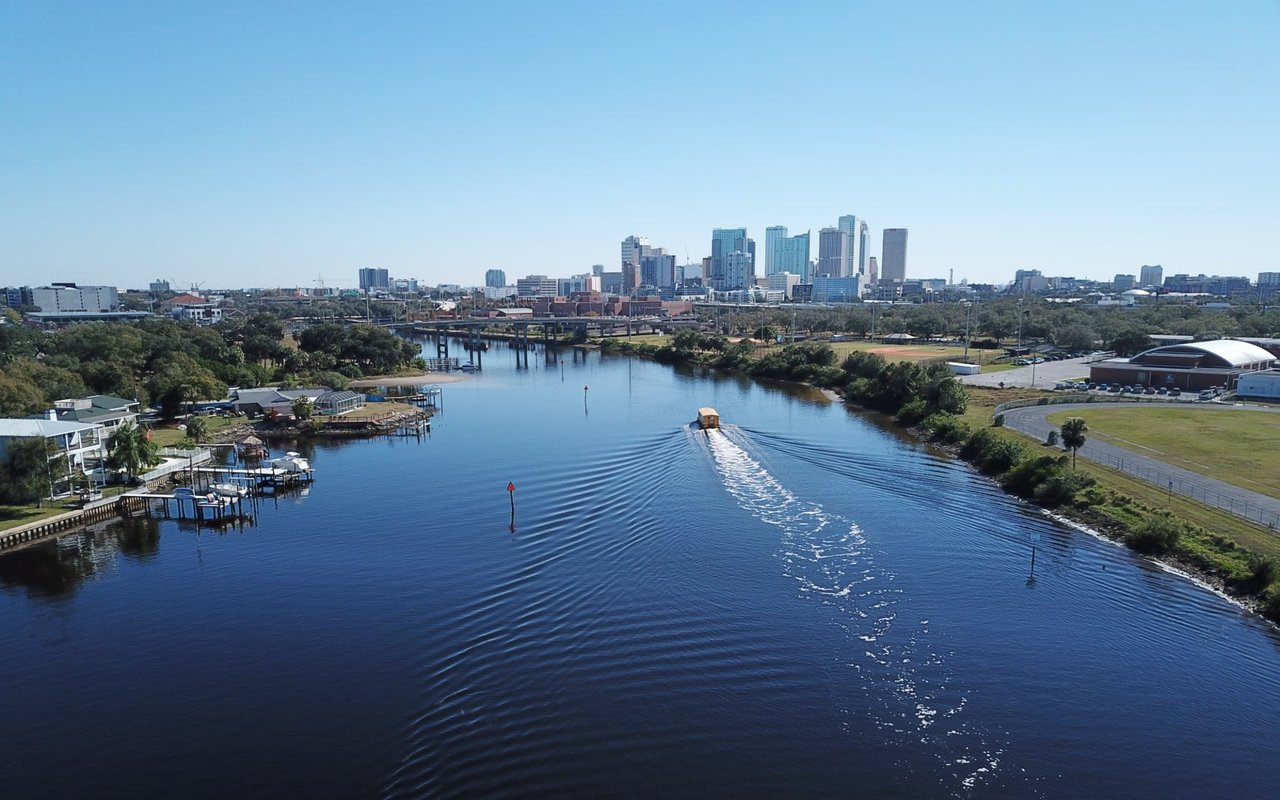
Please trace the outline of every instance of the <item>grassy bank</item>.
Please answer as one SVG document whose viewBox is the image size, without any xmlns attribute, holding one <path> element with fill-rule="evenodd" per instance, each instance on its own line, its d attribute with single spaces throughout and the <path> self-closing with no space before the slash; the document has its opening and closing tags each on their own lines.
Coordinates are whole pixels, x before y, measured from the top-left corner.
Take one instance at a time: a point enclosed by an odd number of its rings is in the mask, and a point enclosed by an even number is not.
<svg viewBox="0 0 1280 800">
<path fill-rule="evenodd" d="M 1094 438 L 1150 456 L 1190 471 L 1274 497 L 1280 497 L 1280 470 L 1276 467 L 1275 443 L 1280 440 L 1280 414 L 1268 414 L 1213 408 L 1186 408 L 1153 406 L 1140 408 L 1093 408 L 1049 415 L 1049 421 L 1059 425 L 1070 415 L 1084 418 Z"/>
</svg>

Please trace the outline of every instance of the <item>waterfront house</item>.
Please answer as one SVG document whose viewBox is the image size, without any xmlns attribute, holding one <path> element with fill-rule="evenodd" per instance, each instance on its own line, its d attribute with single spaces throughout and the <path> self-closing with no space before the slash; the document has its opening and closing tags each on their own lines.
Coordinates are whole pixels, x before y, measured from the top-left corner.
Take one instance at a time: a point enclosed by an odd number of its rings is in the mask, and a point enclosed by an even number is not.
<svg viewBox="0 0 1280 800">
<path fill-rule="evenodd" d="M 32 419 L 47 419 L 68 422 L 99 424 L 103 426 L 105 438 L 109 438 L 118 428 L 127 423 L 137 423 L 140 406 L 139 401 L 126 399 L 108 395 L 94 395 L 84 398 L 71 398 L 54 401 L 53 408 L 41 414 L 31 416 Z"/>
<path fill-rule="evenodd" d="M 0 460 L 7 459 L 9 447 L 18 441 L 36 438 L 47 439 L 53 446 L 50 461 L 62 459 L 58 474 L 51 477 L 51 496 L 71 492 L 74 477 L 91 471 L 102 466 L 106 457 L 106 438 L 104 425 L 96 423 L 67 422 L 54 419 L 28 419 L 0 418 Z"/>
</svg>

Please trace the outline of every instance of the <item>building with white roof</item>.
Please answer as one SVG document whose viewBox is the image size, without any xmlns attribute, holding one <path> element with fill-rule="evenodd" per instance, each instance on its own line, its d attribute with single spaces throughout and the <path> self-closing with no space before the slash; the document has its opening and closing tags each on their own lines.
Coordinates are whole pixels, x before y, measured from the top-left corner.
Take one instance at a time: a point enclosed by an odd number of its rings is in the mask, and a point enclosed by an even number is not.
<svg viewBox="0 0 1280 800">
<path fill-rule="evenodd" d="M 1114 358 L 1095 363 L 1090 369 L 1090 381 L 1099 383 L 1176 388 L 1186 390 L 1198 390 L 1219 387 L 1233 390 L 1242 374 L 1272 369 L 1278 358 L 1266 349 L 1245 341 L 1221 339 L 1208 341 L 1175 343 L 1156 347 L 1129 358 Z"/>
</svg>

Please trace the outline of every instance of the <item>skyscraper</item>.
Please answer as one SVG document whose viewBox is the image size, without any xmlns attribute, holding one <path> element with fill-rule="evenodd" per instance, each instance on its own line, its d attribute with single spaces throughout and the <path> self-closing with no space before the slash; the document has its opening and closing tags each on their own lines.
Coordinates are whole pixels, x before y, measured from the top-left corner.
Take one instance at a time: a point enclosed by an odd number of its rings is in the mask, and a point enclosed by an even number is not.
<svg viewBox="0 0 1280 800">
<path fill-rule="evenodd" d="M 488 269 L 485 275 L 485 287 L 502 287 L 507 285 L 506 280 L 505 271 L 501 269 Z"/>
<path fill-rule="evenodd" d="M 846 262 L 848 250 L 848 238 L 845 231 L 838 228 L 822 228 L 819 233 L 819 251 L 816 271 L 814 276 L 821 275 L 832 277 L 841 277 L 843 268 Z"/>
<path fill-rule="evenodd" d="M 743 277 L 744 265 L 747 281 L 754 277 L 754 242 L 748 238 L 745 227 L 732 229 L 713 229 L 712 244 L 712 254 L 710 260 L 710 277 L 712 288 L 719 290 L 742 288 L 750 284 L 735 282 Z M 729 257 L 735 253 L 742 253 L 745 259 L 736 259 L 734 263 L 734 275 L 729 275 Z"/>
<path fill-rule="evenodd" d="M 1162 265 L 1143 265 L 1140 270 L 1139 284 L 1142 286 L 1151 286 L 1160 287 L 1163 283 L 1163 274 Z"/>
<path fill-rule="evenodd" d="M 846 263 L 842 265 L 841 275 L 846 277 L 854 275 L 861 275 L 865 276 L 867 268 L 868 227 L 865 221 L 854 215 L 846 215 L 840 217 L 838 221 L 838 228 L 845 233 L 847 238 L 847 254 Z"/>
<path fill-rule="evenodd" d="M 784 226 L 771 226 L 766 229 L 766 237 L 765 242 L 766 256 L 765 275 L 771 275 L 783 270 L 778 263 L 779 255 L 779 243 L 787 238 L 788 229 Z"/>
<path fill-rule="evenodd" d="M 641 285 L 640 272 L 641 259 L 650 252 L 649 241 L 645 236 L 631 235 L 622 241 L 621 248 L 622 293 L 626 294 Z"/>
<path fill-rule="evenodd" d="M 361 268 L 359 271 L 359 288 L 367 292 L 377 290 L 390 290 L 390 281 L 388 269 L 383 268 Z"/>
<path fill-rule="evenodd" d="M 868 259 L 868 286 L 874 286 L 878 279 L 879 272 L 877 258 L 871 255 Z"/>
<path fill-rule="evenodd" d="M 900 229 L 883 229 L 881 261 L 882 281 L 887 282 L 901 282 L 905 279 L 908 230 L 904 228 Z"/>
<path fill-rule="evenodd" d="M 810 236 L 809 231 L 795 236 L 782 238 L 776 242 L 776 256 L 774 260 L 776 268 L 774 273 L 787 272 L 800 276 L 807 276 L 810 254 Z"/>
</svg>

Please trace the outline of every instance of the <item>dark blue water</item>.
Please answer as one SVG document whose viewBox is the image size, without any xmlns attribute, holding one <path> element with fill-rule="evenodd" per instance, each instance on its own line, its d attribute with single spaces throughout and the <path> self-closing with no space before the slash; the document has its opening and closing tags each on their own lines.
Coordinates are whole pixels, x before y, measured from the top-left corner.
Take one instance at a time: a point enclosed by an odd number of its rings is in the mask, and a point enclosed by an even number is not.
<svg viewBox="0 0 1280 800">
<path fill-rule="evenodd" d="M 1274 722 L 1280 715 L 1280 641 L 1271 629 L 1213 594 L 1105 542 L 1044 520 L 959 464 L 912 445 L 820 396 L 593 355 L 516 371 L 509 351 L 490 351 L 480 376 L 447 387 L 431 438 L 319 444 L 310 449 L 318 480 L 308 492 L 264 503 L 255 526 L 220 533 L 168 521 L 120 522 L 0 558 L 0 795 L 16 797 L 542 796 L 1135 797 L 1271 796 L 1280 779 Z M 698 405 L 717 406 L 728 426 L 707 436 L 688 425 Z M 516 484 L 516 531 L 511 533 L 507 481 Z M 1030 540 L 1038 534 L 1036 576 L 1029 582 Z"/>
</svg>

